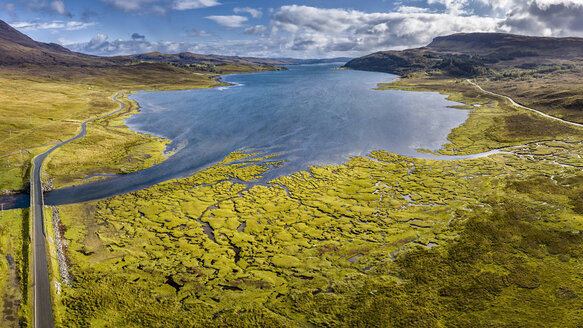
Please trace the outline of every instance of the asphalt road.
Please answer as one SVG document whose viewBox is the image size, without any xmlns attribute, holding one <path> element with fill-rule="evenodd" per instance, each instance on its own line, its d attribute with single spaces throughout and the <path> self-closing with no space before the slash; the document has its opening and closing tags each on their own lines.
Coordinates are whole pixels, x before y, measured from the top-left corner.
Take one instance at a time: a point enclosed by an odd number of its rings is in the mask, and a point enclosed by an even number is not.
<svg viewBox="0 0 583 328">
<path fill-rule="evenodd" d="M 33 161 L 33 168 L 31 186 L 31 208 L 33 212 L 33 240 L 34 244 L 33 253 L 33 267 L 34 273 L 33 277 L 34 295 L 34 327 L 39 328 L 50 328 L 54 327 L 48 268 L 46 245 L 46 237 L 43 217 L 42 202 L 42 189 L 40 181 L 40 168 L 48 153 L 44 153 Z"/>
<path fill-rule="evenodd" d="M 77 136 L 59 143 L 33 160 L 33 165 L 31 177 L 31 202 L 30 207 L 32 211 L 33 219 L 33 275 L 34 297 L 34 328 L 53 328 L 54 326 L 50 285 L 48 270 L 48 256 L 46 248 L 46 230 L 44 224 L 44 216 L 43 205 L 44 205 L 40 172 L 44 161 L 49 154 L 58 148 L 72 141 L 83 137 L 86 133 L 86 124 L 98 119 L 106 117 L 122 111 L 125 107 L 123 103 L 117 100 L 118 94 L 113 99 L 121 105 L 120 109 L 109 114 L 83 122 L 81 131 Z"/>
</svg>

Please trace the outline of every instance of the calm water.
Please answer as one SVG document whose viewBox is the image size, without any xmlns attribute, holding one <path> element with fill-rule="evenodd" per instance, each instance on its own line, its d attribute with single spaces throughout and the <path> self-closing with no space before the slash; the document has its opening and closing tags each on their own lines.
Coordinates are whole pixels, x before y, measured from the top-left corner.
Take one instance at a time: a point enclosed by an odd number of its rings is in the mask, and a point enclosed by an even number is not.
<svg viewBox="0 0 583 328">
<path fill-rule="evenodd" d="M 372 150 L 385 150 L 399 154 L 419 157 L 428 155 L 417 152 L 417 148 L 437 149 L 444 143 L 450 130 L 464 122 L 469 112 L 446 107 L 457 104 L 445 100 L 443 95 L 425 92 L 381 91 L 373 90 L 377 83 L 393 80 L 394 76 L 382 73 L 354 71 L 333 70 L 331 65 L 290 66 L 289 71 L 234 75 L 224 78 L 236 86 L 204 90 L 157 92 L 141 92 L 131 97 L 141 105 L 143 112 L 128 119 L 127 124 L 133 129 L 172 139 L 170 147 L 177 152 L 166 161 L 152 168 L 131 174 L 114 177 L 97 183 L 49 192 L 46 197 L 46 204 L 64 204 L 100 198 L 144 188 L 168 179 L 187 176 L 220 160 L 234 150 L 257 151 L 267 154 L 281 154 L 280 158 L 288 161 L 285 165 L 271 171 L 264 181 L 315 165 L 340 163 L 355 155 L 365 155 Z"/>
</svg>

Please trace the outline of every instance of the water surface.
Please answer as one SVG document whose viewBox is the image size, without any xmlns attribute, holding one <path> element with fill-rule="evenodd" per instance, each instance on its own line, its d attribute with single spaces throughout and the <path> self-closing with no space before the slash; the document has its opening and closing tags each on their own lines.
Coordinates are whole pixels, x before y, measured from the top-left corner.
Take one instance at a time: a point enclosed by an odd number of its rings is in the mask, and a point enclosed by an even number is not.
<svg viewBox="0 0 583 328">
<path fill-rule="evenodd" d="M 280 159 L 287 160 L 286 164 L 269 172 L 264 181 L 316 165 L 342 163 L 352 156 L 368 154 L 371 150 L 383 150 L 414 157 L 427 157 L 431 155 L 417 152 L 418 148 L 438 149 L 445 143 L 449 131 L 466 120 L 468 112 L 446 107 L 458 104 L 445 100 L 443 95 L 430 92 L 382 91 L 373 90 L 378 83 L 392 80 L 396 76 L 383 73 L 339 70 L 332 70 L 332 65 L 289 66 L 289 71 L 231 75 L 224 78 L 235 86 L 203 90 L 140 92 L 130 97 L 140 104 L 143 112 L 128 119 L 127 124 L 133 129 L 172 139 L 170 147 L 177 152 L 164 162 L 151 168 L 130 174 L 112 177 L 107 180 L 51 192 L 46 195 L 46 204 L 65 204 L 101 198 L 140 189 L 169 179 L 187 176 L 222 159 L 230 152 L 240 150 L 270 154 L 281 154 Z"/>
</svg>

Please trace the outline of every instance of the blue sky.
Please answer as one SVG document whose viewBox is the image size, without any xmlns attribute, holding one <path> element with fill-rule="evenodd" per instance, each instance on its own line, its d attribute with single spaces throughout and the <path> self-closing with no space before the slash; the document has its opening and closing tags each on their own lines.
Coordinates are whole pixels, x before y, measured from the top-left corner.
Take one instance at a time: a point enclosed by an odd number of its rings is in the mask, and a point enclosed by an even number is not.
<svg viewBox="0 0 583 328">
<path fill-rule="evenodd" d="M 361 0 L 357 1 L 339 0 L 298 0 L 294 1 L 262 0 L 235 1 L 223 0 L 0 0 L 0 18 L 36 40 L 61 44 L 75 51 L 101 55 L 118 55 L 156 51 L 175 53 L 186 51 L 205 54 L 210 53 L 232 55 L 273 57 L 319 58 L 341 56 L 353 57 L 380 50 L 400 49 L 425 45 L 436 36 L 462 32 L 502 32 L 548 36 L 583 36 L 583 0 Z"/>
</svg>

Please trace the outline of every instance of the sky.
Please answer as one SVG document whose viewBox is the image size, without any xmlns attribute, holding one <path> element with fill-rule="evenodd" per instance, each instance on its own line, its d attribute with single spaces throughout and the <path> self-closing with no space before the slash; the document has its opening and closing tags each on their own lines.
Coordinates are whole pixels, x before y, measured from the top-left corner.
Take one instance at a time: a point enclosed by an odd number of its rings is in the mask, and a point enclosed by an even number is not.
<svg viewBox="0 0 583 328">
<path fill-rule="evenodd" d="M 356 0 L 298 0 L 294 1 L 266 0 L 233 1 L 227 0 L 0 0 L 0 18 L 37 41 L 58 43 L 72 50 L 92 54 L 109 56 L 151 52 L 177 53 L 182 52 L 263 57 L 325 58 L 336 57 L 355 57 L 378 51 L 424 46 L 437 36 L 463 32 L 500 32 L 542 36 L 583 36 L 583 0 Z"/>
</svg>

